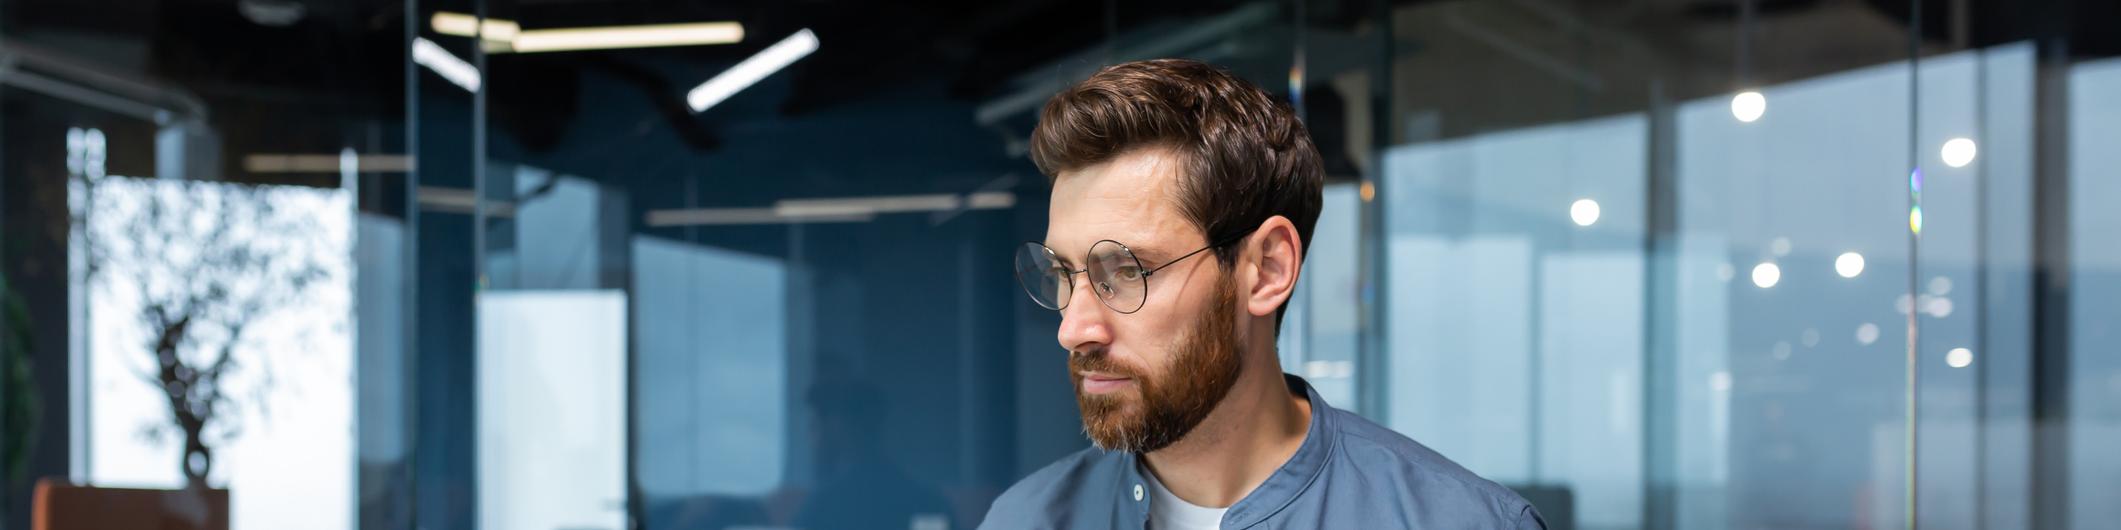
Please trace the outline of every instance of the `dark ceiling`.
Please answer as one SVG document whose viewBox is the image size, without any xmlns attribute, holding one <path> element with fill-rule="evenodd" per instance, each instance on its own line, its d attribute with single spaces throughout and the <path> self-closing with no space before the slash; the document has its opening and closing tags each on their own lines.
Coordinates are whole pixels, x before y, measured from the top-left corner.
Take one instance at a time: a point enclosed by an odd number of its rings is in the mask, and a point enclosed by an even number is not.
<svg viewBox="0 0 2121 530">
<path fill-rule="evenodd" d="M 1111 29 L 1177 27 L 1251 4 L 1232 0 L 1121 2 L 934 0 L 929 1 L 751 0 L 688 2 L 657 0 L 493 0 L 488 16 L 518 20 L 526 28 L 732 20 L 743 22 L 750 37 L 738 45 L 490 56 L 490 103 L 496 122 L 530 152 L 553 148 L 578 116 L 582 78 L 591 75 L 612 78 L 654 102 L 665 122 L 687 146 L 709 152 L 720 144 L 719 119 L 740 115 L 795 117 L 905 91 L 977 103 L 1009 92 L 1008 80 L 1104 44 Z M 224 139 L 228 152 L 328 152 L 348 134 L 345 123 L 400 123 L 404 115 L 405 3 L 379 0 L 0 0 L 0 29 L 11 44 L 35 46 L 184 88 L 208 103 L 216 123 L 252 124 Z M 1984 1 L 1968 1 L 1967 44 L 1980 45 L 2029 39 L 2061 39 L 2077 55 L 2121 52 L 2121 33 L 2099 26 L 2121 17 L 2121 2 L 2081 0 Z M 827 45 L 789 70 L 783 97 L 742 99 L 698 116 L 683 109 L 683 90 L 799 28 L 812 28 Z M 1499 0 L 1480 4 L 1508 4 L 1635 32 L 1646 19 L 1726 26 L 1743 13 L 1735 2 L 1720 0 Z M 1313 31 L 1353 35 L 1382 6 L 1374 1 L 1312 0 L 1304 4 Z M 1954 4 L 1947 0 L 1923 0 L 1925 40 L 1949 43 L 1959 29 L 1946 22 Z M 1760 0 L 1753 12 L 1765 19 L 1853 4 L 1828 0 Z M 1855 5 L 1905 26 L 1914 4 L 1881 0 L 1862 0 Z M 421 17 L 435 10 L 472 11 L 473 0 L 421 2 Z M 1396 35 L 1403 44 L 1447 36 Z M 1393 9 L 1440 2 L 1392 1 Z M 290 112 L 315 119 L 286 120 Z"/>
</svg>

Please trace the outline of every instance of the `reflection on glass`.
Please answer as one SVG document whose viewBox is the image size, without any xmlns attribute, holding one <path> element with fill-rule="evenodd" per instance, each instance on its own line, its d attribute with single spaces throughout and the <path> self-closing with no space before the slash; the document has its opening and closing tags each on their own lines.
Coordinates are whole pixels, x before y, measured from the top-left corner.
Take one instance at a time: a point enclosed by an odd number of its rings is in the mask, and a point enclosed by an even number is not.
<svg viewBox="0 0 2121 530">
<path fill-rule="evenodd" d="M 1940 155 L 1942 161 L 1947 165 L 1954 168 L 1964 167 L 1972 162 L 1976 155 L 1976 145 L 1973 140 L 1966 138 L 1953 138 L 1942 145 Z"/>
<path fill-rule="evenodd" d="M 1580 199 L 1571 204 L 1570 215 L 1573 222 L 1579 226 L 1589 226 L 1597 222 L 1600 212 L 1598 203 L 1591 199 Z"/>
<path fill-rule="evenodd" d="M 1840 254 L 1835 260 L 1834 267 L 1837 274 L 1844 278 L 1854 278 L 1863 273 L 1865 265 L 1864 257 L 1859 253 L 1853 251 Z"/>
<path fill-rule="evenodd" d="M 1760 92 L 1754 91 L 1747 91 L 1736 94 L 1731 100 L 1730 107 L 1732 115 L 1740 121 L 1749 123 L 1756 121 L 1762 117 L 1766 110 L 1766 100 Z"/>
<path fill-rule="evenodd" d="M 1781 268 L 1773 262 L 1762 262 L 1754 267 L 1751 272 L 1751 279 L 1754 285 L 1762 289 L 1771 288 L 1777 285 L 1781 279 Z"/>
</svg>

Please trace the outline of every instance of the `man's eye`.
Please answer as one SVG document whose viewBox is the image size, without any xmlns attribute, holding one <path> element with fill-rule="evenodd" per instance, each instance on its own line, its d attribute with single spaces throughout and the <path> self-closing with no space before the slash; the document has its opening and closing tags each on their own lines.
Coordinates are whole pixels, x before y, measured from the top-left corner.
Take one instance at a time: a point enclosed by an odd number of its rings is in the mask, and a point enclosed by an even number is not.
<svg viewBox="0 0 2121 530">
<path fill-rule="evenodd" d="M 1115 269 L 1114 274 L 1114 278 L 1119 280 L 1132 281 L 1140 279 L 1143 271 L 1138 266 L 1122 266 Z"/>
</svg>

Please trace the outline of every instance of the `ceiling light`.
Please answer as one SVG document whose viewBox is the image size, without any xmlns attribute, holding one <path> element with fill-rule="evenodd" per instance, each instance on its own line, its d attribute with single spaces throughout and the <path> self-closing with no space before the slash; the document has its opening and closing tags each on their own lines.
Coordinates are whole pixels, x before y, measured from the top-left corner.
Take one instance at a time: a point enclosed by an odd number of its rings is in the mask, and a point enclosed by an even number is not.
<svg viewBox="0 0 2121 530">
<path fill-rule="evenodd" d="M 731 21 L 688 23 L 541 29 L 523 30 L 516 21 L 488 18 L 482 21 L 474 15 L 451 12 L 436 12 L 431 19 L 431 27 L 438 34 L 466 37 L 478 37 L 490 44 L 487 51 L 495 53 L 526 53 L 698 45 L 728 44 L 742 41 L 745 33 L 741 23 Z"/>
<path fill-rule="evenodd" d="M 978 192 L 967 195 L 965 208 L 974 210 L 993 209 L 1005 209 L 1012 208 L 1015 204 L 1015 197 L 1013 193 L 1005 192 L 991 191 L 987 192 Z"/>
<path fill-rule="evenodd" d="M 776 213 L 786 216 L 842 215 L 939 211 L 957 210 L 962 204 L 960 196 L 951 194 L 935 194 L 931 195 L 916 195 L 812 199 L 793 199 L 778 201 L 773 209 Z"/>
<path fill-rule="evenodd" d="M 436 12 L 431 18 L 431 28 L 438 34 L 466 37 L 478 37 L 484 40 L 503 41 L 511 41 L 518 37 L 521 28 L 516 22 L 508 20 L 488 18 L 481 24 L 479 19 L 474 15 L 450 12 Z M 476 31 L 483 26 L 484 32 Z"/>
<path fill-rule="evenodd" d="M 646 213 L 645 223 L 652 227 L 779 224 L 813 223 L 865 222 L 873 219 L 873 214 L 855 214 L 796 216 L 783 215 L 770 208 L 703 208 L 679 210 L 653 210 Z"/>
<path fill-rule="evenodd" d="M 412 55 L 414 62 L 427 67 L 445 79 L 469 91 L 477 92 L 481 84 L 480 73 L 476 68 L 427 39 L 415 37 L 412 47 Z"/>
<path fill-rule="evenodd" d="M 512 38 L 513 52 L 528 53 L 585 50 L 727 44 L 743 41 L 744 31 L 742 25 L 736 22 L 707 22 L 697 23 L 599 27 L 526 30 Z"/>
<path fill-rule="evenodd" d="M 778 201 L 772 208 L 711 208 L 649 211 L 646 217 L 646 224 L 657 227 L 700 225 L 729 225 L 840 222 L 860 222 L 872 220 L 876 215 L 896 213 L 951 212 L 966 210 L 993 210 L 1014 208 L 1016 201 L 1014 194 L 1005 191 L 983 191 L 966 194 L 942 194 L 792 199 Z"/>
<path fill-rule="evenodd" d="M 687 103 L 694 113 L 701 112 L 773 73 L 814 52 L 819 46 L 819 41 L 809 29 L 803 29 L 776 43 L 693 89 L 687 95 Z"/>
<path fill-rule="evenodd" d="M 244 156 L 244 169 L 251 173 L 331 173 L 342 171 L 344 154 L 289 154 L 255 153 Z M 365 154 L 356 156 L 351 160 L 358 172 L 403 172 L 412 170 L 413 163 L 410 156 L 399 154 Z"/>
</svg>

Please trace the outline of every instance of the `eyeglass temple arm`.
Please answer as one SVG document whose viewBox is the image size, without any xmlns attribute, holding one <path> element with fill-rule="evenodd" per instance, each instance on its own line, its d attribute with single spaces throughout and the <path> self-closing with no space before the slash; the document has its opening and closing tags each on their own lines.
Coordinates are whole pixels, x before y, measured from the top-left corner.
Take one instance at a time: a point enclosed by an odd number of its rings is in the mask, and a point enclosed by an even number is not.
<svg viewBox="0 0 2121 530">
<path fill-rule="evenodd" d="M 1228 238 L 1224 240 L 1207 246 L 1188 253 L 1159 266 L 1144 272 L 1143 277 L 1152 276 L 1159 271 L 1176 264 L 1202 252 L 1212 249 L 1223 247 L 1242 239 L 1250 234 L 1245 234 Z"/>
</svg>

